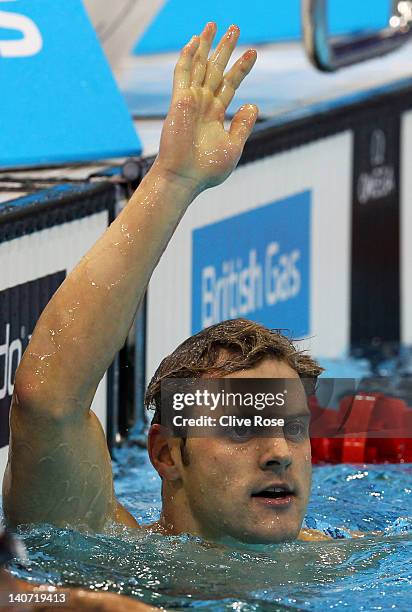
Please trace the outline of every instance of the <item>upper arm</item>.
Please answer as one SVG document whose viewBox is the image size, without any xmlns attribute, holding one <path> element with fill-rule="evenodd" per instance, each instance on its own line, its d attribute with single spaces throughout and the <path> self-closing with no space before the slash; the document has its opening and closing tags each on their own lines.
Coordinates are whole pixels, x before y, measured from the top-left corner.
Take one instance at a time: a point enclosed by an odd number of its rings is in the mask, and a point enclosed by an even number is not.
<svg viewBox="0 0 412 612">
<path fill-rule="evenodd" d="M 116 518 L 117 507 L 114 493 L 111 461 L 102 427 L 93 411 L 61 409 L 56 414 L 39 406 L 19 404 L 16 392 L 13 397 L 10 418 L 10 438 L 9 457 L 3 484 L 3 504 L 6 520 L 11 524 L 48 522 L 53 524 L 82 523 L 94 529 L 101 529 L 108 518 Z"/>
</svg>

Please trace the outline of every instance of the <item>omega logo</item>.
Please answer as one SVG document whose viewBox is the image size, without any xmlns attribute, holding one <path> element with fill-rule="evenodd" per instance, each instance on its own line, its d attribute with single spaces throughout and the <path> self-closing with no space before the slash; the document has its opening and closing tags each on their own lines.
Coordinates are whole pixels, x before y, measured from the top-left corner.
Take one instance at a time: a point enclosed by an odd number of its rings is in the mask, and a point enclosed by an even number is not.
<svg viewBox="0 0 412 612">
<path fill-rule="evenodd" d="M 370 172 L 361 173 L 357 182 L 357 194 L 359 203 L 363 204 L 386 197 L 395 191 L 396 186 L 395 181 L 395 170 L 393 164 L 385 164 L 387 148 L 387 138 L 385 133 L 381 128 L 374 129 L 370 137 L 369 150 L 369 154 L 370 164 L 372 168 Z"/>
</svg>

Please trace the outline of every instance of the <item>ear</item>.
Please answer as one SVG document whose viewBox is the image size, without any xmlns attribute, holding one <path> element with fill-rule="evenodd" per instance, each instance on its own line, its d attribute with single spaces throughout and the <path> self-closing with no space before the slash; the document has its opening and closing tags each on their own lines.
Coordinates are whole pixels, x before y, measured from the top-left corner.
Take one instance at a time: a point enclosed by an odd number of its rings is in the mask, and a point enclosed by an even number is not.
<svg viewBox="0 0 412 612">
<path fill-rule="evenodd" d="M 161 477 L 167 480 L 176 480 L 180 479 L 180 473 L 178 461 L 179 456 L 178 449 L 178 439 L 171 437 L 169 432 L 161 424 L 155 424 L 150 427 L 148 435 L 148 451 L 150 460 L 153 466 Z"/>
</svg>

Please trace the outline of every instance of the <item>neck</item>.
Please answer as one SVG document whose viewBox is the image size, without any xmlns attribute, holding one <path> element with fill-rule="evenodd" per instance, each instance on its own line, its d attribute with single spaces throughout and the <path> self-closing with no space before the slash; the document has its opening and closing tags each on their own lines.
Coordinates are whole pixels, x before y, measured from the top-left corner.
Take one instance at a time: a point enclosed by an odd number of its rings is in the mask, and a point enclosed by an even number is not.
<svg viewBox="0 0 412 612">
<path fill-rule="evenodd" d="M 148 527 L 153 531 L 167 535 L 177 535 L 182 533 L 186 533 L 204 538 L 210 540 L 217 540 L 219 535 L 209 528 L 205 530 L 202 524 L 195 517 L 189 504 L 184 491 L 182 487 L 177 487 L 173 490 L 166 484 L 162 492 L 162 510 L 160 519 Z"/>
</svg>

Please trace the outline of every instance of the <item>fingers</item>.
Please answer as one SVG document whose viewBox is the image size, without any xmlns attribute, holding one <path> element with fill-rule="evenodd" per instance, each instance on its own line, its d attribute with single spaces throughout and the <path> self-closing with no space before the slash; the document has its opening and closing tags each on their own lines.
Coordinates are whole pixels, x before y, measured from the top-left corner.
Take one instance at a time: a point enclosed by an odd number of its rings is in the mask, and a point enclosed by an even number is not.
<svg viewBox="0 0 412 612">
<path fill-rule="evenodd" d="M 192 67 L 195 54 L 198 48 L 200 41 L 199 36 L 193 36 L 187 45 L 183 48 L 175 68 L 174 73 L 173 90 L 175 94 L 182 90 L 190 88 L 191 82 Z"/>
<path fill-rule="evenodd" d="M 217 89 L 222 81 L 223 73 L 231 56 L 233 51 L 236 46 L 240 31 L 238 27 L 232 24 L 224 36 L 207 64 L 206 73 L 204 81 L 204 85 L 210 89 L 214 93 Z"/>
<path fill-rule="evenodd" d="M 224 77 L 215 94 L 216 98 L 220 100 L 224 108 L 227 109 L 238 87 L 251 70 L 255 63 L 257 58 L 257 51 L 250 49 L 237 61 Z"/>
<path fill-rule="evenodd" d="M 200 36 L 194 36 L 182 50 L 174 71 L 173 100 L 181 98 L 178 94 L 192 86 L 206 87 L 215 94 L 224 109 L 228 107 L 238 87 L 250 71 L 256 62 L 257 54 L 254 49 L 247 50 L 224 77 L 224 71 L 235 48 L 239 37 L 240 31 L 238 27 L 233 25 L 229 28 L 210 59 L 208 57 L 216 32 L 217 27 L 215 22 L 208 22 L 202 32 Z"/>
<path fill-rule="evenodd" d="M 230 132 L 231 139 L 237 142 L 238 146 L 242 149 L 252 131 L 258 115 L 259 110 L 257 106 L 252 104 L 248 104 L 243 106 L 242 106 L 234 116 L 231 123 Z"/>
<path fill-rule="evenodd" d="M 217 31 L 216 22 L 208 22 L 200 36 L 200 44 L 194 58 L 193 64 L 192 85 L 197 86 L 202 86 L 206 72 L 207 63 L 210 50 Z"/>
</svg>

